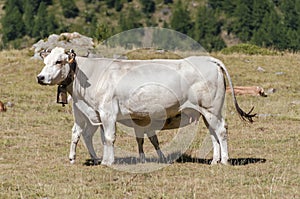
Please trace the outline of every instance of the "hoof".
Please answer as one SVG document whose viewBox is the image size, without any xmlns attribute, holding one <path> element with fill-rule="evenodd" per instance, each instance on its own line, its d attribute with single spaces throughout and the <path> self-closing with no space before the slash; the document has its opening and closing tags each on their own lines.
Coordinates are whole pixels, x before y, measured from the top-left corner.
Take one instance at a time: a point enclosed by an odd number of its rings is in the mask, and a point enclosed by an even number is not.
<svg viewBox="0 0 300 199">
<path fill-rule="evenodd" d="M 146 161 L 145 154 L 144 153 L 140 153 L 139 158 L 139 163 L 145 163 Z"/>
<path fill-rule="evenodd" d="M 168 164 L 169 162 L 165 159 L 159 159 L 158 162 L 160 164 Z"/>
<path fill-rule="evenodd" d="M 101 165 L 107 166 L 111 166 L 113 163 L 114 162 L 108 161 L 103 160 L 101 163 Z"/>
<path fill-rule="evenodd" d="M 221 161 L 221 164 L 224 165 L 230 165 L 228 166 L 232 165 L 230 161 L 226 160 L 227 161 Z"/>
<path fill-rule="evenodd" d="M 92 161 L 93 165 L 99 165 L 101 162 L 101 160 L 99 159 L 93 159 Z"/>
<path fill-rule="evenodd" d="M 170 163 L 169 162 L 166 157 L 159 157 L 158 162 L 159 163 L 166 164 Z"/>
<path fill-rule="evenodd" d="M 74 164 L 75 163 L 75 159 L 69 159 L 70 163 L 70 164 Z"/>
<path fill-rule="evenodd" d="M 160 149 L 156 151 L 159 159 L 158 158 L 158 163 L 167 163 L 168 162 L 167 159 L 161 150 Z"/>
<path fill-rule="evenodd" d="M 214 165 L 216 165 L 220 162 L 217 160 L 211 160 L 213 161 L 209 164 Z"/>
</svg>

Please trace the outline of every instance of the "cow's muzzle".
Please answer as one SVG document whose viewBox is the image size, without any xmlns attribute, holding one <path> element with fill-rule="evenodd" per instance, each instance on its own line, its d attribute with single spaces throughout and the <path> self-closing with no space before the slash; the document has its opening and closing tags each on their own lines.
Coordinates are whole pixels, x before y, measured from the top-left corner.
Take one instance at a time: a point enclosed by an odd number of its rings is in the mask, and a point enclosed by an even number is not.
<svg viewBox="0 0 300 199">
<path fill-rule="evenodd" d="M 38 75 L 37 78 L 38 83 L 42 85 L 46 85 L 44 82 L 45 78 L 46 77 L 42 75 Z"/>
</svg>

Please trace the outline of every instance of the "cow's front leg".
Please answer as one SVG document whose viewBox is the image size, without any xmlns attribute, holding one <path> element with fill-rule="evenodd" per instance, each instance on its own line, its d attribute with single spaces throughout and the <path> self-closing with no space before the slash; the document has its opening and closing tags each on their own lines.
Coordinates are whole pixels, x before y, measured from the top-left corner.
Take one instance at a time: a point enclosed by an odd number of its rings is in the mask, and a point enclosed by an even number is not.
<svg viewBox="0 0 300 199">
<path fill-rule="evenodd" d="M 70 149 L 69 159 L 71 164 L 75 163 L 76 154 L 76 150 L 77 144 L 80 138 L 81 132 L 82 134 L 82 129 L 78 124 L 74 123 L 72 130 L 72 137 Z"/>
<path fill-rule="evenodd" d="M 103 148 L 104 146 L 103 154 L 103 158 L 101 164 L 109 166 L 113 164 L 114 160 L 114 147 L 115 137 L 116 121 L 115 117 L 113 115 L 104 113 L 100 113 L 103 127 L 104 132 L 103 139 Z"/>
</svg>

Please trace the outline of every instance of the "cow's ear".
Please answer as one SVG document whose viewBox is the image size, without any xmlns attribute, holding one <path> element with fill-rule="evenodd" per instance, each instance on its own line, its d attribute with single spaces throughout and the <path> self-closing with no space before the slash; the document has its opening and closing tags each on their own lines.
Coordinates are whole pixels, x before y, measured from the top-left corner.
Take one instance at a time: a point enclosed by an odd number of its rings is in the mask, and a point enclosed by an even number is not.
<svg viewBox="0 0 300 199">
<path fill-rule="evenodd" d="M 68 61 L 69 63 L 73 63 L 75 60 L 76 54 L 73 49 L 69 49 L 71 50 L 68 52 L 67 51 L 68 57 Z"/>
<path fill-rule="evenodd" d="M 51 50 L 47 49 L 43 50 L 40 52 L 40 57 L 43 59 L 48 56 L 51 52 Z"/>
</svg>

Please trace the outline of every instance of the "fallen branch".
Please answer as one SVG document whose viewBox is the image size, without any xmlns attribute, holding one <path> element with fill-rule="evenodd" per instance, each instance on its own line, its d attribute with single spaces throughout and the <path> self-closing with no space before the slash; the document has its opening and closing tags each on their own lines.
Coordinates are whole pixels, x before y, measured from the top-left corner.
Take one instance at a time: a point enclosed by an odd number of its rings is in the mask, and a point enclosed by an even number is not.
<svg viewBox="0 0 300 199">
<path fill-rule="evenodd" d="M 5 112 L 6 111 L 6 107 L 4 103 L 0 101 L 0 112 Z"/>
<path fill-rule="evenodd" d="M 238 95 L 247 95 L 258 96 L 267 97 L 267 94 L 265 93 L 263 88 L 258 86 L 235 86 L 234 89 L 235 94 Z M 227 87 L 226 90 L 226 92 L 231 93 L 231 91 L 229 87 Z"/>
</svg>

